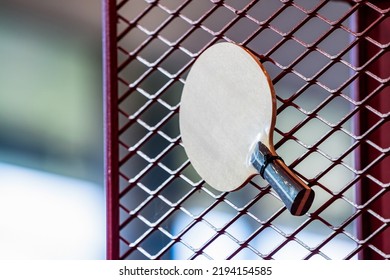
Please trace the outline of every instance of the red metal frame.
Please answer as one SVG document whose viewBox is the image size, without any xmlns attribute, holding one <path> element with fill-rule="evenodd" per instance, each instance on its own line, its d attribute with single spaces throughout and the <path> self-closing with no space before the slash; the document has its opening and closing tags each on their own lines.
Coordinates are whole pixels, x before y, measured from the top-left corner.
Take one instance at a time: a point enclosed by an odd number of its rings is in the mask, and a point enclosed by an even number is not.
<svg viewBox="0 0 390 280">
<path fill-rule="evenodd" d="M 317 254 L 337 235 L 343 233 L 346 227 L 357 220 L 357 238 L 350 236 L 358 245 L 345 259 L 351 258 L 358 254 L 360 259 L 389 259 L 390 239 L 389 218 L 390 214 L 389 177 L 390 163 L 388 159 L 390 137 L 389 132 L 389 107 L 390 103 L 389 76 L 388 43 L 390 34 L 389 5 L 388 1 L 346 1 L 352 5 L 349 11 L 334 22 L 318 14 L 329 1 L 323 1 L 309 12 L 292 1 L 283 1 L 283 6 L 275 11 L 269 18 L 261 22 L 246 13 L 260 1 L 250 1 L 243 9 L 238 10 L 221 1 L 210 1 L 214 6 L 193 23 L 182 17 L 191 26 L 185 34 L 174 43 L 159 37 L 159 32 L 169 25 L 192 1 L 185 1 L 174 11 L 160 5 L 158 1 L 148 1 L 148 7 L 143 10 L 131 21 L 118 14 L 118 10 L 129 1 L 103 0 L 104 31 L 105 123 L 105 159 L 107 198 L 107 259 L 126 258 L 138 250 L 143 250 L 140 245 L 154 233 L 158 232 L 165 219 L 153 223 L 141 217 L 142 221 L 150 228 L 137 242 L 128 241 L 120 235 L 120 231 L 133 221 L 140 218 L 140 214 L 152 201 L 162 197 L 163 187 L 155 191 L 146 190 L 149 196 L 136 210 L 125 208 L 120 202 L 121 198 L 137 186 L 137 180 L 141 180 L 146 174 L 140 174 L 136 181 L 120 172 L 120 167 L 136 154 L 136 150 L 128 148 L 130 152 L 120 160 L 119 155 L 119 145 L 126 146 L 118 138 L 137 121 L 133 119 L 119 129 L 119 114 L 127 114 L 119 109 L 119 105 L 171 55 L 177 50 L 181 50 L 194 60 L 201 51 L 221 39 L 231 40 L 223 33 L 245 17 L 260 27 L 241 43 L 248 47 L 250 42 L 266 29 L 270 28 L 282 37 L 264 56 L 271 56 L 290 39 L 303 46 L 306 50 L 286 67 L 277 61 L 273 61 L 278 68 L 282 70 L 272 81 L 276 84 L 291 72 L 305 80 L 306 84 L 288 99 L 278 98 L 281 103 L 278 109 L 278 115 L 290 107 L 301 109 L 293 102 L 310 87 L 315 85 L 332 92 L 317 80 L 337 62 L 341 62 L 355 73 L 298 124 L 286 133 L 277 128 L 276 130 L 283 138 L 275 144 L 277 149 L 292 139 L 308 150 L 289 166 L 294 168 L 311 155 L 335 131 L 343 131 L 342 125 L 352 118 L 356 126 L 351 137 L 355 143 L 337 159 L 321 154 L 333 163 L 314 178 L 304 178 L 310 183 L 319 185 L 333 195 L 290 234 L 280 234 L 286 239 L 265 256 L 261 254 L 251 247 L 250 243 L 285 212 L 281 207 L 264 223 L 259 221 L 262 226 L 255 230 L 228 258 L 233 258 L 245 248 L 249 248 L 265 259 L 272 259 L 277 252 L 292 241 L 301 242 L 295 237 L 313 221 L 320 221 L 334 231 L 319 245 L 314 248 L 306 248 L 311 252 L 304 258 L 309 258 Z M 351 84 L 356 90 L 352 103 L 354 108 L 326 134 L 312 146 L 306 146 L 293 135 L 306 125 L 342 91 Z M 170 49 L 160 57 L 157 64 L 144 64 L 149 68 L 141 77 L 132 83 L 118 76 L 119 72 L 123 71 L 156 37 L 170 45 Z M 149 36 L 131 54 L 117 43 L 132 29 L 138 27 L 139 22 L 157 6 L 169 14 L 169 18 L 151 32 L 144 31 Z M 333 193 L 319 183 L 320 179 L 343 161 L 352 151 L 355 155 L 354 179 L 341 189 L 339 193 Z M 356 211 L 339 226 L 330 225 L 321 215 L 330 206 L 353 186 L 355 186 L 357 198 L 354 206 Z M 253 183 L 251 184 L 261 191 L 245 206 L 237 209 L 237 214 L 212 237 L 193 253 L 191 259 L 205 254 L 205 250 L 244 214 L 249 214 L 249 209 L 266 195 L 272 194 L 269 188 L 262 188 Z M 319 46 L 332 32 L 341 28 L 356 39 L 335 56 L 326 53 Z M 330 25 L 330 29 L 310 44 L 300 41 L 294 34 L 315 16 Z M 331 61 L 311 77 L 305 77 L 295 70 L 296 66 L 315 49 Z M 271 26 L 277 16 L 292 6 L 308 16 L 286 34 Z M 159 258 L 166 252 L 200 221 L 205 222 L 205 217 L 229 197 L 225 194 L 215 195 L 213 203 L 167 244 L 155 258 Z M 218 32 L 209 29 L 203 23 L 222 6 L 237 15 Z M 192 53 L 180 45 L 198 28 L 210 34 L 214 37 L 196 53 Z M 199 191 L 204 190 L 202 183 L 190 183 L 193 188 L 164 214 L 167 219 L 188 200 Z M 142 142 L 141 147 L 154 136 L 158 130 L 178 112 L 178 107 L 173 107 L 157 127 L 148 129 L 150 133 Z M 169 139 L 171 145 L 155 159 L 144 158 L 152 167 L 157 166 L 159 160 L 180 143 L 180 139 Z M 160 93 L 167 89 L 175 82 L 182 81 L 181 76 L 191 67 L 191 62 L 172 76 Z M 167 184 L 180 177 L 182 171 L 191 164 L 187 162 L 176 170 L 167 170 L 172 175 Z M 345 28 L 342 23 L 351 16 L 357 20 L 356 31 Z M 357 66 L 343 60 L 343 56 L 354 48 Z M 118 82 L 129 85 L 129 90 L 119 97 L 118 90 Z M 119 19 L 127 23 L 127 28 L 118 35 L 117 26 Z M 131 182 L 121 191 L 119 186 L 119 175 Z M 120 209 L 125 210 L 129 215 L 124 221 L 120 221 Z M 120 241 L 130 248 L 122 255 L 120 251 Z M 118 53 L 129 56 L 118 66 Z M 157 95 L 147 106 L 142 108 L 143 113 L 153 105 Z"/>
<path fill-rule="evenodd" d="M 105 175 L 107 203 L 107 259 L 119 259 L 119 210 L 118 206 L 119 202 L 119 179 L 117 174 L 119 169 L 118 135 L 118 117 L 117 110 L 118 106 L 117 81 L 117 30 L 116 1 L 108 0 L 103 2 L 102 8 L 103 22 L 103 58 L 104 80 L 104 108 L 105 150 Z"/>
<path fill-rule="evenodd" d="M 390 233 L 389 229 L 390 209 L 390 197 L 388 193 L 390 178 L 389 174 L 390 166 L 390 161 L 388 160 L 389 150 L 390 136 L 389 130 L 390 94 L 389 80 L 390 72 L 390 64 L 389 59 L 384 56 L 389 47 L 379 43 L 388 41 L 390 37 L 390 20 L 385 20 L 370 33 L 370 37 L 377 42 L 370 42 L 365 41 L 360 44 L 359 53 L 359 57 L 361 61 L 360 66 L 379 54 L 378 49 L 382 49 L 382 59 L 378 59 L 377 63 L 366 63 L 366 68 L 371 74 L 370 76 L 366 75 L 360 79 L 358 90 L 359 100 L 365 100 L 365 103 L 378 111 L 375 113 L 385 112 L 382 117 L 382 121 L 378 122 L 372 118 L 370 111 L 365 110 L 360 113 L 358 135 L 366 135 L 360 140 L 369 142 L 370 145 L 365 145 L 360 150 L 360 160 L 356 166 L 365 167 L 362 171 L 360 184 L 359 203 L 364 216 L 359 221 L 358 229 L 360 238 L 363 242 L 364 249 L 360 252 L 360 258 L 365 259 L 380 259 L 388 257 L 390 253 Z M 372 18 L 375 18 L 374 10 L 366 7 L 362 10 L 358 19 L 358 30 L 372 29 Z M 382 149 L 382 154 L 380 157 L 372 153 L 370 146 L 376 144 L 378 149 Z M 372 1 L 372 3 L 389 10 L 389 5 L 385 3 L 387 1 Z M 388 77 L 383 79 L 380 77 Z"/>
</svg>

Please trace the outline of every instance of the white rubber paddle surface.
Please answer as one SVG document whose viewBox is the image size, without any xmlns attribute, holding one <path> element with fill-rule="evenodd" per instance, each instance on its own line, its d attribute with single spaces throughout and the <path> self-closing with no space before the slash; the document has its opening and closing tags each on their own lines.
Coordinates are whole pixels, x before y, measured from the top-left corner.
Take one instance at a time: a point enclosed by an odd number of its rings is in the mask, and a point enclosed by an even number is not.
<svg viewBox="0 0 390 280">
<path fill-rule="evenodd" d="M 258 172 L 250 162 L 254 147 L 260 141 L 273 152 L 272 133 L 275 121 L 275 96 L 273 86 L 267 73 L 257 58 L 240 46 L 230 43 L 219 43 L 205 50 L 194 64 L 187 78 L 182 95 L 180 111 L 180 127 L 182 139 L 187 154 L 193 166 L 204 180 L 213 187 L 221 191 L 231 191 L 240 187 Z"/>
</svg>

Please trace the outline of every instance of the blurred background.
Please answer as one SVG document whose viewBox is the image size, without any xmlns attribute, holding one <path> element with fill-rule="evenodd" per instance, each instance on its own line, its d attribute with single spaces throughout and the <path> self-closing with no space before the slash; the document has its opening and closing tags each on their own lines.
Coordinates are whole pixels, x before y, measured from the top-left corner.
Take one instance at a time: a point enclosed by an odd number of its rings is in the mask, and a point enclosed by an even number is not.
<svg viewBox="0 0 390 280">
<path fill-rule="evenodd" d="M 103 185 L 103 130 L 102 97 L 101 0 L 76 1 L 14 0 L 1 0 L 0 5 L 0 259 L 46 258 L 73 259 L 105 259 L 105 205 Z"/>
</svg>

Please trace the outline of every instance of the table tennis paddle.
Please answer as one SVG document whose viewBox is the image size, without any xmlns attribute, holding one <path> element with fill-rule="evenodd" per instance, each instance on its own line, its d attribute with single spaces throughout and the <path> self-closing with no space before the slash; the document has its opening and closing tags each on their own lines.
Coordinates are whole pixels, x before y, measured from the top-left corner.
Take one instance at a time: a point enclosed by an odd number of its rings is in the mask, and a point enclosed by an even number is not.
<svg viewBox="0 0 390 280">
<path fill-rule="evenodd" d="M 276 117 L 276 105 L 274 89 L 270 78 L 261 63 L 251 52 L 236 44 L 224 42 L 216 44 L 208 48 L 197 58 L 188 75 L 182 94 L 179 119 L 182 142 L 189 159 L 197 172 L 212 187 L 220 191 L 232 191 L 241 187 L 257 174 L 261 174 L 270 184 L 293 215 L 303 215 L 309 210 L 314 198 L 314 192 L 284 164 L 283 160 L 276 154 L 273 144 L 273 133 Z"/>
</svg>

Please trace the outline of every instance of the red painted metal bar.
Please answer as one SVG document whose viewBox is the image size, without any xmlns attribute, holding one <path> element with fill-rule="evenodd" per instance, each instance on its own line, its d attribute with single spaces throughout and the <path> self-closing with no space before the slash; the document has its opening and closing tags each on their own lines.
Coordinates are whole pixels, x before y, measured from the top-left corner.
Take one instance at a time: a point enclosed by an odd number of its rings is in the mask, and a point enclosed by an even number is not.
<svg viewBox="0 0 390 280">
<path fill-rule="evenodd" d="M 383 156 L 377 164 L 366 170 L 361 174 L 362 178 L 359 185 L 358 202 L 360 205 L 364 205 L 374 197 L 379 197 L 367 206 L 363 206 L 363 213 L 359 220 L 358 229 L 359 238 L 364 241 L 364 248 L 358 256 L 362 259 L 383 259 L 390 254 L 390 230 L 389 226 L 390 212 L 390 197 L 389 193 L 390 171 L 390 161 L 388 160 L 390 137 L 389 129 L 390 95 L 389 78 L 390 80 L 390 63 L 388 53 L 390 38 L 390 21 L 387 19 L 380 24 L 369 34 L 370 38 L 376 41 L 376 45 L 366 40 L 359 45 L 359 52 L 358 57 L 361 65 L 372 57 L 378 53 L 378 49 L 386 49 L 386 51 L 378 61 L 368 67 L 367 71 L 376 76 L 368 75 L 361 76 L 359 81 L 358 96 L 359 100 L 363 100 L 368 94 L 374 91 L 381 85 L 382 89 L 377 95 L 369 104 L 382 118 L 384 122 L 378 126 L 377 120 L 371 112 L 367 110 L 361 110 L 359 120 L 358 131 L 359 135 L 375 126 L 375 131 L 366 139 L 360 141 L 365 142 L 359 150 L 360 156 L 360 169 L 362 169 L 378 158 L 378 154 L 372 151 L 376 149 L 381 150 Z M 358 30 L 363 30 L 371 25 L 372 19 L 378 14 L 373 10 L 365 6 L 360 12 L 357 24 Z M 384 3 L 387 1 L 370 1 L 380 8 L 389 9 L 389 4 Z"/>
<path fill-rule="evenodd" d="M 107 259 L 119 259 L 119 181 L 118 172 L 119 168 L 118 135 L 118 109 L 117 70 L 117 42 L 116 35 L 117 23 L 116 0 L 104 0 L 102 5 L 103 21 L 103 47 L 104 91 L 104 112 L 105 118 L 104 122 L 105 132 L 105 175 L 107 203 Z"/>
</svg>

